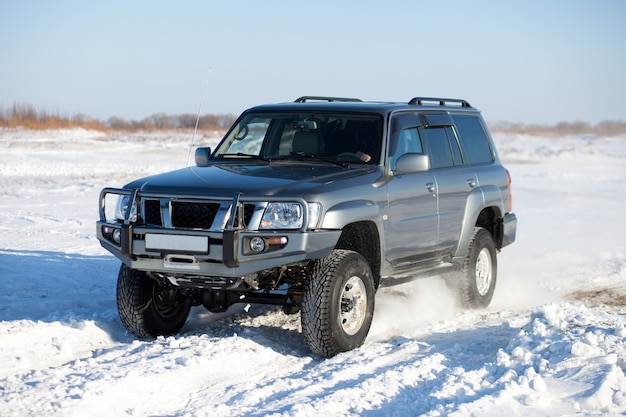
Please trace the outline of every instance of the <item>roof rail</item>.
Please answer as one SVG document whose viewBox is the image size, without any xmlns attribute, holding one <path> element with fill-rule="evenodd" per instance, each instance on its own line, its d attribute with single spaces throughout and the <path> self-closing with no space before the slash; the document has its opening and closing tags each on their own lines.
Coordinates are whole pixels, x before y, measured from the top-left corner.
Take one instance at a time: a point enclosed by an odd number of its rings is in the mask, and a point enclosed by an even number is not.
<svg viewBox="0 0 626 417">
<path fill-rule="evenodd" d="M 461 107 L 468 107 L 466 108 L 472 107 L 468 101 L 460 99 L 441 98 L 421 97 L 415 97 L 410 100 L 408 104 L 422 106 L 424 101 L 433 102 L 439 102 L 439 106 L 446 106 L 446 103 L 456 103 L 461 105 Z"/>
<path fill-rule="evenodd" d="M 362 99 L 352 98 L 331 97 L 319 96 L 302 96 L 295 100 L 296 103 L 303 103 L 309 101 L 325 101 L 332 102 L 336 101 L 341 102 L 362 102 Z"/>
</svg>

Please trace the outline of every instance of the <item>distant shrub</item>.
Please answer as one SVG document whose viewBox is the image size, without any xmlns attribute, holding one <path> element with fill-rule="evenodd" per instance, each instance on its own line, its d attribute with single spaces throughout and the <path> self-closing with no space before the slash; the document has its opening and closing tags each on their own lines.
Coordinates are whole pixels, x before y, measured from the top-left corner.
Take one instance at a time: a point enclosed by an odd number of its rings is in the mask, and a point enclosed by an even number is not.
<svg viewBox="0 0 626 417">
<path fill-rule="evenodd" d="M 78 127 L 93 130 L 107 131 L 111 130 L 132 131 L 143 131 L 176 130 L 180 129 L 185 130 L 194 129 L 197 121 L 199 130 L 226 130 L 234 121 L 237 116 L 230 114 L 202 115 L 198 119 L 197 115 L 188 114 L 176 115 L 168 115 L 164 113 L 157 113 L 138 121 L 134 120 L 128 120 L 118 117 L 111 117 L 105 122 L 90 117 L 83 114 L 79 114 L 71 116 L 64 116 L 58 113 L 52 113 L 45 109 L 38 109 L 33 105 L 17 103 L 8 108 L 0 107 L 0 127 L 11 128 L 23 127 L 21 128 L 40 130 Z"/>
<path fill-rule="evenodd" d="M 0 127 L 14 128 L 19 127 L 38 130 L 80 127 L 92 130 L 104 130 L 107 128 L 99 121 L 82 114 L 74 115 L 70 117 L 61 115 L 59 112 L 54 113 L 44 109 L 38 109 L 31 104 L 16 104 L 9 108 L 4 108 L 0 107 Z"/>
</svg>

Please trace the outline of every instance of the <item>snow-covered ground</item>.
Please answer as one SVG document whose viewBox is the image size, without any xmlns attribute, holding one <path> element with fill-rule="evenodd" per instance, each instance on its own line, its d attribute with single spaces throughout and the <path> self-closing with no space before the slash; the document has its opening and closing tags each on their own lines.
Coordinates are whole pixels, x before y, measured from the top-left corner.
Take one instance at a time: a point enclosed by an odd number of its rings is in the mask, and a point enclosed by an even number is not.
<svg viewBox="0 0 626 417">
<path fill-rule="evenodd" d="M 138 342 L 125 331 L 116 314 L 115 285 L 119 262 L 100 247 L 95 237 L 98 193 L 103 186 L 119 186 L 136 177 L 180 167 L 188 164 L 191 135 L 126 134 L 113 136 L 81 130 L 43 132 L 0 130 L 0 416 L 474 416 L 617 415 L 626 411 L 626 137 L 573 137 L 545 138 L 517 135 L 495 135 L 501 156 L 513 176 L 514 209 L 519 219 L 517 241 L 499 255 L 499 279 L 492 305 L 485 311 L 457 310 L 443 284 L 435 278 L 383 289 L 377 294 L 375 320 L 369 337 L 363 347 L 327 360 L 311 355 L 299 334 L 299 316 L 285 316 L 276 308 L 253 306 L 247 311 L 236 305 L 227 314 L 217 315 L 195 308 L 181 335 Z M 197 137 L 194 144 L 215 144 L 215 137 Z"/>
</svg>

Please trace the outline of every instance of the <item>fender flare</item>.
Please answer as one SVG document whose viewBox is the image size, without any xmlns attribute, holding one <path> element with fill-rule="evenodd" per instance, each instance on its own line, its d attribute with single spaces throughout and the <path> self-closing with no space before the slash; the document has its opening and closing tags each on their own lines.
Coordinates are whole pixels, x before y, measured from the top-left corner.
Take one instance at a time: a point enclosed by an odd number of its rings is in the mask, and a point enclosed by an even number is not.
<svg viewBox="0 0 626 417">
<path fill-rule="evenodd" d="M 369 200 L 352 200 L 354 201 L 342 202 L 332 207 L 327 210 L 321 226 L 325 229 L 341 230 L 341 232 L 332 246 L 336 246 L 341 238 L 347 225 L 362 222 L 355 228 L 352 231 L 360 234 L 362 231 L 362 237 L 366 240 L 360 242 L 363 244 L 370 243 L 376 245 L 370 245 L 367 250 L 359 251 L 366 259 L 371 266 L 374 277 L 376 288 L 380 281 L 384 260 L 385 246 L 385 239 L 383 221 L 384 213 L 376 202 Z M 364 225 L 364 222 L 369 222 L 377 231 L 372 230 Z M 367 233 L 377 233 L 377 239 Z"/>
<path fill-rule="evenodd" d="M 463 261 L 469 250 L 469 245 L 478 217 L 483 209 L 490 207 L 496 207 L 501 215 L 503 212 L 504 203 L 501 190 L 496 185 L 489 185 L 476 188 L 470 192 L 466 203 L 461 232 L 458 243 L 453 255 L 453 262 L 459 263 Z"/>
</svg>

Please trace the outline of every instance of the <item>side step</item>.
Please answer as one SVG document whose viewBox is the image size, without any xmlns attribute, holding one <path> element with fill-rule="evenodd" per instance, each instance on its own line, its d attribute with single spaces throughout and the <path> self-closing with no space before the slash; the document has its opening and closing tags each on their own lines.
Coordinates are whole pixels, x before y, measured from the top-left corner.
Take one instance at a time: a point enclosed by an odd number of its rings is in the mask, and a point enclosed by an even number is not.
<svg viewBox="0 0 626 417">
<path fill-rule="evenodd" d="M 415 280 L 453 272 L 460 270 L 458 265 L 445 263 L 443 264 L 439 264 L 430 268 L 413 272 L 409 272 L 396 276 L 385 277 L 382 279 L 379 288 L 390 287 L 410 282 Z"/>
</svg>

